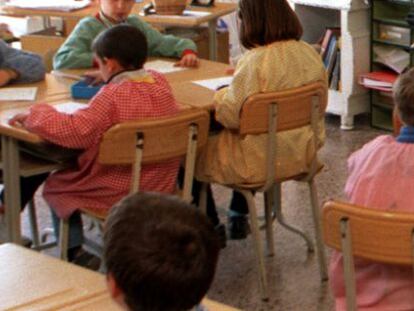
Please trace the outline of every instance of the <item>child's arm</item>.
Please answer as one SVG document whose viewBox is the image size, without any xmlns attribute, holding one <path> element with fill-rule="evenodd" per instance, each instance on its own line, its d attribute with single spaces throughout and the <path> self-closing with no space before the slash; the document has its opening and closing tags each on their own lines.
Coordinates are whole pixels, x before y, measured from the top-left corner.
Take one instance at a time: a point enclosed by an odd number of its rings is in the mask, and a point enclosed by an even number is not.
<svg viewBox="0 0 414 311">
<path fill-rule="evenodd" d="M 164 35 L 147 23 L 141 20 L 136 16 L 130 16 L 129 21 L 143 32 L 147 39 L 148 44 L 149 56 L 159 56 L 181 58 L 185 57 L 190 54 L 196 55 L 197 48 L 195 44 L 192 40 L 188 39 L 179 38 L 175 36 L 171 35 Z"/>
<path fill-rule="evenodd" d="M 116 116 L 112 100 L 113 96 L 112 92 L 101 92 L 93 98 L 88 108 L 78 110 L 76 113 L 72 114 L 61 113 L 51 106 L 46 104 L 40 104 L 32 106 L 28 116 L 21 116 L 19 120 L 13 119 L 10 121 L 20 121 L 25 128 L 30 131 L 37 134 L 46 140 L 61 146 L 74 149 L 85 149 L 95 144 L 98 144 L 100 139 L 104 132 L 114 124 L 114 119 Z"/>
<path fill-rule="evenodd" d="M 45 78 L 45 69 L 41 57 L 35 54 L 15 49 L 7 45 L 4 41 L 0 40 L 0 53 L 2 56 L 2 60 L 0 64 L 0 69 L 2 72 L 0 80 L 0 86 L 8 83 L 12 81 L 22 83 L 27 83 L 39 81 Z"/>
<path fill-rule="evenodd" d="M 239 62 L 235 72 L 233 80 L 229 87 L 223 88 L 217 91 L 214 98 L 216 113 L 215 117 L 217 121 L 227 128 L 231 129 L 235 129 L 239 128 L 240 122 L 240 113 L 243 103 L 247 97 L 259 91 L 259 78 L 257 75 L 257 65 L 255 62 L 248 59 L 241 59 Z"/>
<path fill-rule="evenodd" d="M 94 39 L 102 29 L 102 25 L 97 23 L 100 23 L 89 17 L 81 20 L 54 56 L 53 63 L 54 69 L 77 68 L 91 68 L 93 65 L 93 54 L 91 49 L 91 45 Z"/>
</svg>

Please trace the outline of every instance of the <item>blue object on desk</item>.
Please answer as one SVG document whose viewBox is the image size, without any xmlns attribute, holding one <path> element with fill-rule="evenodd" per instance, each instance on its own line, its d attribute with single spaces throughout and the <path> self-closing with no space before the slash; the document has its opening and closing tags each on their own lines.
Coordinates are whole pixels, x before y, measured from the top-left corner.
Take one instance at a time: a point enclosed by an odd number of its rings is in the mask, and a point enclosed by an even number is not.
<svg viewBox="0 0 414 311">
<path fill-rule="evenodd" d="M 94 86 L 88 84 L 84 81 L 81 81 L 77 82 L 71 86 L 71 94 L 73 98 L 78 99 L 91 99 L 100 89 L 103 85 L 103 84 L 98 85 Z"/>
</svg>

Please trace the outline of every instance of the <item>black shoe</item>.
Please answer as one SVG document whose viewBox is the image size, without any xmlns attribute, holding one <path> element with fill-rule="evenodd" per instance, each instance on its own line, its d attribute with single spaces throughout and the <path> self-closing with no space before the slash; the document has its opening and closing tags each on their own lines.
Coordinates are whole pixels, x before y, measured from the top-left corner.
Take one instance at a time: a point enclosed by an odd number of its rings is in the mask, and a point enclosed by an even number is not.
<svg viewBox="0 0 414 311">
<path fill-rule="evenodd" d="M 222 224 L 220 223 L 214 227 L 215 230 L 218 235 L 219 238 L 220 248 L 225 248 L 226 246 L 226 239 L 227 241 L 225 226 Z"/>
<path fill-rule="evenodd" d="M 234 240 L 245 239 L 250 232 L 250 229 L 248 221 L 246 216 L 232 216 L 228 218 L 228 227 L 229 235 L 230 239 Z"/>
<path fill-rule="evenodd" d="M 91 270 L 98 271 L 100 266 L 101 260 L 96 256 L 86 251 L 81 248 L 77 252 L 73 259 L 69 261 L 75 264 Z"/>
</svg>

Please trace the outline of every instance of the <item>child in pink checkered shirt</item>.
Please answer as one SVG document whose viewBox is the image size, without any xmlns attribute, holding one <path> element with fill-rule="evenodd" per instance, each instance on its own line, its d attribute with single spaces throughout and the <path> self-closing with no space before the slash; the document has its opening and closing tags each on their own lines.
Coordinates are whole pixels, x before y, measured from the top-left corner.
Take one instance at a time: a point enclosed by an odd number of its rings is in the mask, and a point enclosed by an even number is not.
<svg viewBox="0 0 414 311">
<path fill-rule="evenodd" d="M 87 108 L 79 110 L 73 114 L 60 113 L 52 105 L 38 104 L 33 106 L 29 113 L 17 115 L 9 122 L 13 125 L 19 124 L 40 136 L 47 141 L 63 147 L 81 150 L 76 166 L 53 173 L 46 180 L 42 195 L 51 207 L 54 215 L 55 233 L 58 229 L 58 218 L 69 218 L 70 232 L 68 259 L 73 261 L 82 251 L 83 238 L 81 220 L 77 209 L 84 206 L 99 210 L 108 209 L 128 193 L 131 179 L 131 166 L 104 166 L 98 163 L 97 158 L 99 145 L 102 135 L 112 126 L 125 121 L 173 115 L 178 112 L 178 107 L 173 97 L 171 89 L 165 78 L 159 73 L 144 70 L 143 66 L 147 56 L 147 43 L 145 37 L 137 28 L 126 25 L 119 25 L 103 32 L 97 37 L 92 46 L 99 69 L 106 84 L 91 101 Z M 144 166 L 141 173 L 140 189 L 168 193 L 174 191 L 179 163 L 179 159 Z"/>
</svg>

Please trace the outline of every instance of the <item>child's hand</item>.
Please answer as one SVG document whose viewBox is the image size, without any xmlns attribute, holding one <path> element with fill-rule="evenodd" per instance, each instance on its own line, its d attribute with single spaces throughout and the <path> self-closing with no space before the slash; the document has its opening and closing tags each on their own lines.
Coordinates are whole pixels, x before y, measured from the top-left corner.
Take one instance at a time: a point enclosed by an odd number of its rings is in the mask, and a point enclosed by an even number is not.
<svg viewBox="0 0 414 311">
<path fill-rule="evenodd" d="M 95 70 L 91 71 L 88 71 L 83 74 L 83 77 L 85 77 L 85 82 L 90 85 L 96 85 L 100 84 L 104 82 L 103 78 L 99 70 Z"/>
<path fill-rule="evenodd" d="M 19 113 L 12 117 L 8 122 L 10 125 L 18 127 L 24 127 L 24 123 L 25 121 L 29 115 L 29 113 Z"/>
<path fill-rule="evenodd" d="M 186 67 L 197 67 L 199 63 L 199 60 L 196 54 L 192 53 L 191 53 L 184 55 L 179 61 L 175 63 L 175 66 Z"/>
<path fill-rule="evenodd" d="M 235 68 L 234 67 L 230 67 L 226 69 L 225 72 L 226 75 L 233 75 L 235 71 Z"/>
</svg>

